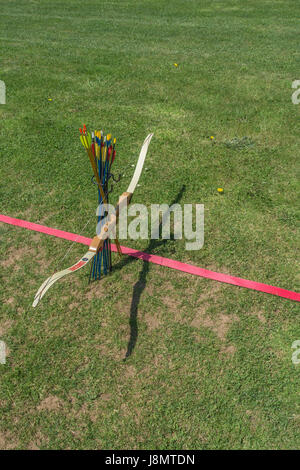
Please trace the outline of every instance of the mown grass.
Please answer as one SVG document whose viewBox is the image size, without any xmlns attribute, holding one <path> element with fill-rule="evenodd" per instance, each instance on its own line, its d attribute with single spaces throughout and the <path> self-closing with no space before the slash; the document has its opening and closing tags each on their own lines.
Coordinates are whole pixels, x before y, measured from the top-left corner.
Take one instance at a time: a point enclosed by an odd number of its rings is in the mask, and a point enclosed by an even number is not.
<svg viewBox="0 0 300 470">
<path fill-rule="evenodd" d="M 0 28 L 0 78 L 7 86 L 7 105 L 0 105 L 1 213 L 78 233 L 90 216 L 92 220 L 84 235 L 94 235 L 95 186 L 91 185 L 89 164 L 78 139 L 78 128 L 84 121 L 90 128 L 100 127 L 119 137 L 115 171 L 125 175 L 114 191 L 113 203 L 128 186 L 141 142 L 150 130 L 155 133 L 134 202 L 146 203 L 205 203 L 205 242 L 202 251 L 186 252 L 184 241 L 125 241 L 129 246 L 235 275 L 297 291 L 298 192 L 299 106 L 291 104 L 292 81 L 299 78 L 299 49 L 297 39 L 299 8 L 293 0 L 162 1 L 105 1 L 13 1 L 1 3 Z M 194 449 L 299 448 L 299 404 L 300 368 L 291 363 L 292 342 L 300 338 L 298 303 L 190 276 L 132 259 L 114 257 L 115 270 L 109 277 L 87 286 L 88 272 L 84 270 L 54 286 L 35 311 L 31 307 L 34 294 L 70 246 L 68 242 L 4 225 L 0 226 L 2 262 L 0 337 L 10 349 L 6 365 L 0 365 L 0 448 L 85 449 Z M 83 254 L 85 247 L 76 245 L 61 268 L 71 265 Z M 224 188 L 224 195 L 217 194 L 218 186 Z"/>
</svg>

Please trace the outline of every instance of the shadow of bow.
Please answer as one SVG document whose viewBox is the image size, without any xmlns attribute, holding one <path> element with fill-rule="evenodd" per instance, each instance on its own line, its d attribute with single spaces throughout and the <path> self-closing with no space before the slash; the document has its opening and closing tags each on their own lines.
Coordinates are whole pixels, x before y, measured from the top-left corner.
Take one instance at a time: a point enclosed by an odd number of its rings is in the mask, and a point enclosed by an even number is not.
<svg viewBox="0 0 300 470">
<path fill-rule="evenodd" d="M 142 261 L 143 264 L 140 272 L 139 277 L 133 288 L 132 298 L 131 302 L 129 323 L 130 327 L 130 335 L 125 356 L 124 361 L 131 356 L 136 344 L 138 336 L 138 325 L 137 320 L 139 303 L 143 292 L 146 286 L 146 281 L 149 270 L 150 264 L 148 261 Z M 153 253 L 154 250 L 170 241 L 165 239 L 160 240 L 152 239 L 145 250 L 145 252 L 149 253 Z M 136 258 L 128 257 L 125 259 L 120 261 L 113 269 L 122 269 L 122 267 L 136 260 Z M 171 205 L 179 203 L 185 190 L 185 185 L 183 185 L 176 197 L 171 204 Z M 164 218 L 161 219 L 159 226 L 159 233 L 161 233 L 161 229 L 164 222 Z"/>
</svg>

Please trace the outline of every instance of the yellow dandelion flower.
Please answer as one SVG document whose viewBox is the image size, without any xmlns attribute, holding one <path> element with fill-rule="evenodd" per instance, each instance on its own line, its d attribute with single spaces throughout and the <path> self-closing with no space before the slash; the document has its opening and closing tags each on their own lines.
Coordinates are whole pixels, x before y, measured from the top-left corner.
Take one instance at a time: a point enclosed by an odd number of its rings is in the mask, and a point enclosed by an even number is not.
<svg viewBox="0 0 300 470">
<path fill-rule="evenodd" d="M 217 190 L 219 193 L 223 193 L 224 192 L 223 188 L 217 188 Z"/>
<path fill-rule="evenodd" d="M 173 66 L 178 67 L 178 64 L 176 63 L 173 64 L 175 65 Z"/>
</svg>

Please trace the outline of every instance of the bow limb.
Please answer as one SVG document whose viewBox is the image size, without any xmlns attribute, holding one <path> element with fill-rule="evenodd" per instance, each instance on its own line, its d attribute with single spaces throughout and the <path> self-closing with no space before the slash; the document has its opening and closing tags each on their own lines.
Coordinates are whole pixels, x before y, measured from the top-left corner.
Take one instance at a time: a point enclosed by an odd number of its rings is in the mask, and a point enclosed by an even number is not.
<svg viewBox="0 0 300 470">
<path fill-rule="evenodd" d="M 66 275 L 76 271 L 80 269 L 86 265 L 96 254 L 90 251 L 88 251 L 77 263 L 70 267 L 66 269 L 56 273 L 49 277 L 41 286 L 37 292 L 35 296 L 34 301 L 32 305 L 34 307 L 38 304 L 49 288 L 58 280 Z"/>
</svg>

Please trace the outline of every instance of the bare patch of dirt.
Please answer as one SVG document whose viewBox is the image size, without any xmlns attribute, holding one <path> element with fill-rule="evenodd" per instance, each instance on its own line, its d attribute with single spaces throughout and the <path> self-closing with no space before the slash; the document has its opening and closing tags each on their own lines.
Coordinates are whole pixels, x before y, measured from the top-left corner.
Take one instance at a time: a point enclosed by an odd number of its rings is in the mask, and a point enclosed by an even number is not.
<svg viewBox="0 0 300 470">
<path fill-rule="evenodd" d="M 212 283 L 200 296 L 198 300 L 201 302 L 203 302 L 211 299 L 217 295 L 222 289 L 222 287 L 221 283 L 212 281 Z"/>
<path fill-rule="evenodd" d="M 130 285 L 134 284 L 134 282 L 135 278 L 134 278 L 133 274 L 129 273 L 122 273 L 122 277 L 124 281 L 128 283 L 128 285 Z"/>
<path fill-rule="evenodd" d="M 131 415 L 130 410 L 127 404 L 126 403 L 122 403 L 120 409 L 121 414 L 125 417 L 127 417 Z"/>
<path fill-rule="evenodd" d="M 132 365 L 127 365 L 126 364 L 125 369 L 123 374 L 126 379 L 135 377 L 136 375 L 136 368 Z"/>
<path fill-rule="evenodd" d="M 123 299 L 117 302 L 116 305 L 116 310 L 117 310 L 119 314 L 123 314 L 127 315 L 130 310 L 130 297 L 128 300 L 124 298 Z"/>
<path fill-rule="evenodd" d="M 28 446 L 27 449 L 30 450 L 40 450 L 40 447 L 33 441 L 31 441 Z"/>
<path fill-rule="evenodd" d="M 14 249 L 10 249 L 8 254 L 5 259 L 1 261 L 1 265 L 5 268 L 10 268 L 10 267 L 15 265 L 17 267 L 21 264 L 21 260 L 26 256 L 31 255 L 34 260 L 36 254 L 36 250 L 25 247 Z"/>
<path fill-rule="evenodd" d="M 31 244 L 31 246 L 25 245 L 21 245 L 21 247 L 13 248 L 9 250 L 5 260 L 1 260 L 0 264 L 4 269 L 8 269 L 14 266 L 14 268 L 18 270 L 22 267 L 22 261 L 27 258 L 34 259 L 34 264 L 33 269 L 40 272 L 41 270 L 40 266 L 46 270 L 49 268 L 50 262 L 43 256 L 43 252 L 38 250 L 38 243 L 36 244 Z M 37 236 L 37 234 L 33 234 L 32 237 Z"/>
<path fill-rule="evenodd" d="M 300 414 L 294 414 L 290 417 L 295 420 L 300 421 Z"/>
<path fill-rule="evenodd" d="M 18 308 L 17 306 L 17 311 L 18 315 L 21 315 L 25 313 L 25 309 L 23 307 L 19 306 Z"/>
<path fill-rule="evenodd" d="M 107 393 L 105 394 L 106 393 L 102 394 L 101 393 L 100 400 L 106 402 L 104 401 L 109 401 L 111 399 L 111 395 Z"/>
<path fill-rule="evenodd" d="M 230 346 L 226 346 L 222 347 L 220 353 L 221 355 L 232 356 L 234 355 L 236 351 L 236 347 L 233 345 L 228 345 Z"/>
<path fill-rule="evenodd" d="M 126 354 L 127 348 L 119 348 L 112 342 L 109 343 L 107 339 L 103 338 L 100 344 L 95 345 L 95 350 L 99 351 L 99 355 L 100 359 L 103 356 L 111 358 L 112 360 L 119 361 L 124 358 L 125 354 Z"/>
<path fill-rule="evenodd" d="M 6 334 L 7 332 L 11 327 L 13 322 L 10 320 L 5 320 L 7 321 L 2 321 L 0 324 L 0 336 L 2 336 Z"/>
<path fill-rule="evenodd" d="M 78 430 L 70 430 L 71 434 L 73 435 L 75 439 L 81 440 L 82 431 L 77 429 Z"/>
<path fill-rule="evenodd" d="M 260 420 L 259 417 L 259 413 L 255 410 L 246 410 L 246 414 L 249 418 L 251 431 L 254 432 L 255 432 Z"/>
<path fill-rule="evenodd" d="M 208 341 L 206 337 L 198 335 L 199 334 L 194 333 L 193 336 L 195 342 L 198 343 L 204 343 L 204 344 L 208 342 L 206 341 Z"/>
<path fill-rule="evenodd" d="M 59 398 L 53 395 L 51 395 L 42 400 L 38 407 L 36 408 L 40 411 L 58 411 L 62 409 L 64 405 L 64 401 Z"/>
<path fill-rule="evenodd" d="M 104 284 L 105 283 L 101 284 L 102 283 L 95 281 L 97 282 L 94 282 L 90 283 L 84 295 L 88 300 L 97 299 L 102 299 L 106 294 L 106 290 Z"/>
<path fill-rule="evenodd" d="M 157 295 L 157 291 L 156 291 L 151 283 L 148 284 L 147 283 L 144 291 L 144 292 L 151 297 L 155 296 Z"/>
<path fill-rule="evenodd" d="M 164 356 L 161 354 L 154 356 L 154 358 L 153 363 L 156 369 L 158 369 L 162 364 L 165 360 Z"/>
<path fill-rule="evenodd" d="M 256 312 L 251 312 L 250 314 L 257 317 L 260 322 L 264 324 L 266 323 L 266 319 L 262 312 L 260 311 Z"/>
<path fill-rule="evenodd" d="M 165 296 L 162 300 L 164 304 L 168 309 L 170 311 L 175 313 L 175 317 L 174 317 L 178 322 L 182 318 L 180 306 L 180 302 L 175 298 L 172 296 Z"/>
<path fill-rule="evenodd" d="M 161 320 L 157 315 L 147 312 L 144 316 L 144 320 L 147 325 L 148 329 L 151 331 L 161 327 L 162 323 L 163 324 Z"/>
<path fill-rule="evenodd" d="M 7 403 L 5 400 L 0 400 L 0 408 L 3 407 L 5 407 Z"/>
<path fill-rule="evenodd" d="M 18 448 L 18 442 L 13 439 L 11 434 L 9 433 L 5 433 L 1 431 L 0 432 L 0 450 L 13 450 Z"/>
<path fill-rule="evenodd" d="M 47 443 L 48 441 L 48 439 L 44 437 L 40 431 L 39 431 L 34 438 L 28 445 L 27 449 L 30 450 L 40 450 L 41 446 L 42 448 L 43 443 Z"/>
<path fill-rule="evenodd" d="M 209 316 L 204 316 L 202 311 L 199 313 L 194 319 L 191 324 L 191 326 L 198 328 L 202 327 L 206 327 L 210 329 L 217 335 L 220 340 L 225 341 L 228 332 L 230 328 L 232 323 L 240 319 L 235 315 L 229 315 L 221 314 L 213 318 Z"/>
<path fill-rule="evenodd" d="M 196 327 L 194 328 L 199 328 L 203 326 L 203 322 L 205 321 L 205 317 L 206 309 L 207 309 L 206 305 L 202 305 L 197 311 L 197 314 L 194 318 L 191 324 L 191 326 Z"/>
<path fill-rule="evenodd" d="M 79 302 L 73 301 L 75 302 L 70 303 L 69 306 L 69 310 L 71 310 L 71 311 L 75 309 L 78 309 L 80 305 Z"/>
<path fill-rule="evenodd" d="M 113 398 L 111 394 L 107 393 L 103 393 L 90 403 L 85 402 L 80 408 L 76 407 L 77 399 L 72 395 L 68 401 L 72 404 L 72 407 L 68 414 L 71 418 L 75 418 L 78 420 L 79 426 L 85 426 L 84 423 L 87 419 L 94 423 L 102 416 L 106 406 L 109 401 Z M 80 429 L 78 430 L 71 431 L 74 436 L 80 439 L 82 433 Z M 84 393 L 80 390 L 80 394 Z M 78 435 L 75 433 L 79 433 Z"/>
</svg>

